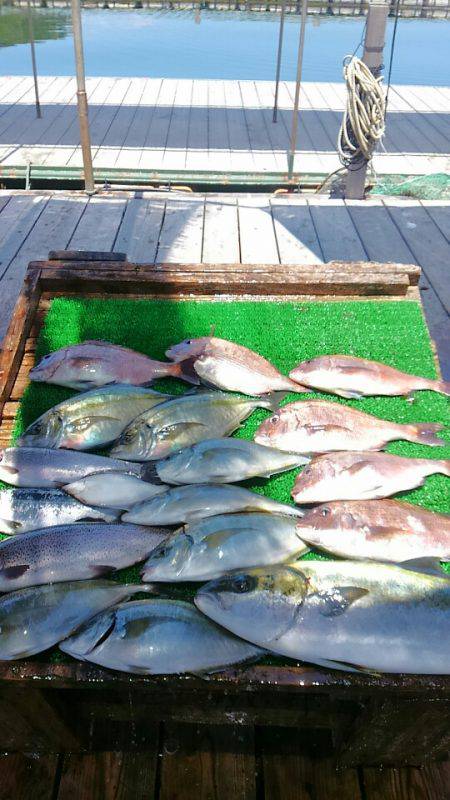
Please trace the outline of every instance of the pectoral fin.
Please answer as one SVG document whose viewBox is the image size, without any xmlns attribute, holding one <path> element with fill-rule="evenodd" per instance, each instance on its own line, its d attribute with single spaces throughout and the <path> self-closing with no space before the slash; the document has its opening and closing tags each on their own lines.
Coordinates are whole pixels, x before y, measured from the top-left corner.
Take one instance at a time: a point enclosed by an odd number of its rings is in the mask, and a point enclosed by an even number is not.
<svg viewBox="0 0 450 800">
<path fill-rule="evenodd" d="M 23 575 L 29 570 L 30 566 L 29 564 L 23 564 L 2 568 L 0 571 L 0 576 L 8 580 L 13 580 L 19 578 Z"/>
<path fill-rule="evenodd" d="M 326 617 L 334 617 L 345 613 L 352 604 L 367 594 L 369 590 L 361 587 L 347 586 L 338 587 L 332 590 L 311 594 L 308 599 L 308 602 L 313 602 L 317 607 L 321 614 Z"/>
<path fill-rule="evenodd" d="M 420 557 L 422 558 L 412 559 L 400 562 L 399 566 L 405 569 L 415 572 L 419 572 L 450 579 L 450 577 L 442 568 L 440 559 L 436 557 Z"/>
<path fill-rule="evenodd" d="M 104 416 L 87 417 L 75 419 L 68 424 L 67 429 L 73 432 L 82 433 L 96 429 L 100 429 L 105 424 L 118 423 L 122 422 L 117 418 L 104 415 Z"/>
<path fill-rule="evenodd" d="M 350 390 L 338 388 L 334 388 L 334 393 L 342 397 L 349 399 L 360 399 L 364 397 L 364 393 L 354 390 Z"/>
<path fill-rule="evenodd" d="M 326 432 L 328 433 L 336 431 L 337 432 L 348 432 L 350 428 L 343 426 L 331 424 L 306 424 L 302 427 L 309 433 L 313 434 L 322 432 Z"/>
<path fill-rule="evenodd" d="M 339 670 L 364 674 L 376 675 L 380 674 L 365 667 L 347 662 L 341 661 L 337 661 L 325 659 L 315 659 L 313 663 L 326 668 Z"/>
<path fill-rule="evenodd" d="M 201 429 L 205 429 L 206 426 L 200 422 L 194 421 L 192 422 L 182 422 L 173 424 L 166 427 L 159 433 L 159 438 L 163 438 L 165 439 L 173 436 L 175 437 L 180 435 L 184 433 L 200 431 Z"/>
<path fill-rule="evenodd" d="M 345 472 L 350 475 L 356 474 L 361 470 L 363 469 L 371 466 L 371 462 L 369 461 L 358 461 L 346 469 Z"/>
</svg>

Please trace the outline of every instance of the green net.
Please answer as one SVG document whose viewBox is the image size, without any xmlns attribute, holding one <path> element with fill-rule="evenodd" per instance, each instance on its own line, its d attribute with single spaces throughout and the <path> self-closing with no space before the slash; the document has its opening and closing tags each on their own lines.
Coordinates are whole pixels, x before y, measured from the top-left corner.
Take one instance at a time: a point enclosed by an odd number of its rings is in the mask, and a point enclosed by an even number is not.
<svg viewBox="0 0 450 800">
<path fill-rule="evenodd" d="M 371 195 L 399 195 L 417 198 L 427 200 L 439 200 L 450 199 L 450 176 L 445 173 L 436 173 L 436 174 L 421 176 L 391 176 L 381 177 L 371 191 Z"/>
</svg>

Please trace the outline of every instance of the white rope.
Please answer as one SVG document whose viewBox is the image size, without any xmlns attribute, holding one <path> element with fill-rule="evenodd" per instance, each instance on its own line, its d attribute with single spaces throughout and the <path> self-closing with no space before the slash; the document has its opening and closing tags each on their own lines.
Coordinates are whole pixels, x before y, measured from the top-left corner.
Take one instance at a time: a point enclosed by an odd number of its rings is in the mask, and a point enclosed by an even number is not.
<svg viewBox="0 0 450 800">
<path fill-rule="evenodd" d="M 356 56 L 348 56 L 344 61 L 343 73 L 347 89 L 347 104 L 339 134 L 338 145 L 339 159 L 344 166 L 350 169 L 360 167 L 362 163 L 370 161 L 375 147 L 380 141 L 385 132 L 385 95 L 381 77 L 376 78 L 368 66 Z"/>
</svg>

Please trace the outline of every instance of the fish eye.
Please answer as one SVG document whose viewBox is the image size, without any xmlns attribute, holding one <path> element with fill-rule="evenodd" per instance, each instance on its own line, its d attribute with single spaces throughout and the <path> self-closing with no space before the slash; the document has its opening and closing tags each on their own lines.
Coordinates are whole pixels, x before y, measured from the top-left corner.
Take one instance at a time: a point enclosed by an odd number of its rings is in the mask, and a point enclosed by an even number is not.
<svg viewBox="0 0 450 800">
<path fill-rule="evenodd" d="M 275 414 L 269 419 L 270 423 L 276 424 L 280 420 L 280 416 L 279 414 Z"/>
<path fill-rule="evenodd" d="M 247 576 L 240 576 L 235 578 L 232 582 L 232 588 L 233 592 L 238 593 L 245 593 L 249 591 L 253 588 L 254 581 L 251 577 Z"/>
<path fill-rule="evenodd" d="M 321 509 L 321 515 L 324 517 L 328 516 L 331 512 L 330 508 L 329 507 L 325 507 Z"/>
<path fill-rule="evenodd" d="M 311 472 L 311 468 L 312 467 L 308 466 L 303 469 L 303 473 L 301 474 L 309 474 Z"/>
</svg>

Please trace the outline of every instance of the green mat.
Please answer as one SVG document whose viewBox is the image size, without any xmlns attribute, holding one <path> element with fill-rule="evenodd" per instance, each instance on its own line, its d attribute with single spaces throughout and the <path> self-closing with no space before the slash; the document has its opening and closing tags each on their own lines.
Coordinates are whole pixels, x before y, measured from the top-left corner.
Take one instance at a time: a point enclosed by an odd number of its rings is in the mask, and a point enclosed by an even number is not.
<svg viewBox="0 0 450 800">
<path fill-rule="evenodd" d="M 82 300 L 62 297 L 53 300 L 38 341 L 36 356 L 37 360 L 50 351 L 89 339 L 102 339 L 130 347 L 158 359 L 164 359 L 165 350 L 176 341 L 210 334 L 212 328 L 216 336 L 228 338 L 253 349 L 269 359 L 285 374 L 301 361 L 319 354 L 345 353 L 382 361 L 405 371 L 432 378 L 436 373 L 429 336 L 420 307 L 411 301 L 331 302 L 225 302 L 152 300 L 92 299 Z M 327 394 L 287 395 L 283 403 L 310 397 L 321 397 L 353 406 L 377 416 L 401 423 L 416 422 L 440 422 L 450 426 L 448 399 L 433 392 L 418 392 L 413 403 L 399 397 L 376 397 L 359 400 L 343 400 Z M 24 393 L 14 432 L 15 438 L 38 416 L 56 403 L 74 394 L 72 390 L 32 383 Z M 436 511 L 448 512 L 449 500 L 448 478 L 441 475 L 428 477 L 424 486 L 402 495 L 404 499 Z M 246 483 L 248 487 L 283 502 L 291 502 L 290 495 L 296 470 L 266 480 L 253 480 Z M 443 434 L 449 441 L 448 447 L 435 448 L 404 442 L 391 443 L 387 450 L 404 456 L 450 458 L 450 431 Z M 258 425 L 269 413 L 258 409 L 235 435 L 251 439 Z M 195 587 L 182 584 L 161 587 L 171 597 L 191 597 Z M 181 394 L 187 386 L 171 378 L 156 383 L 154 387 Z M 136 580 L 139 570 L 133 567 L 116 574 L 119 580 Z M 305 557 L 318 558 L 317 553 Z"/>
</svg>

